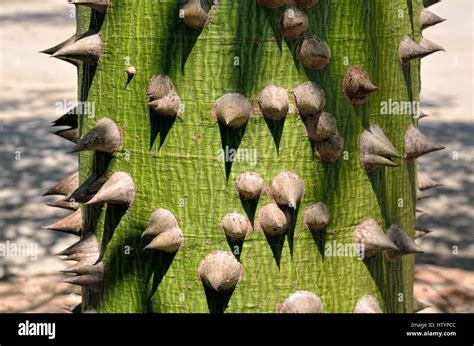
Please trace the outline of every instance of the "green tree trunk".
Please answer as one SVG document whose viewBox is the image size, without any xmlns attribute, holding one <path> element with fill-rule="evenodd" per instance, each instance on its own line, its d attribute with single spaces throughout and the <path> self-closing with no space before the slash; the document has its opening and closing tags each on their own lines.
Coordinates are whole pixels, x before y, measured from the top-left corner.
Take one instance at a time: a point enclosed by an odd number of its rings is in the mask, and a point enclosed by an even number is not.
<svg viewBox="0 0 474 346">
<path fill-rule="evenodd" d="M 402 66 L 397 58 L 401 37 L 408 35 L 416 41 L 420 40 L 419 17 L 422 0 L 323 0 L 305 12 L 309 19 L 309 32 L 326 41 L 332 52 L 330 64 L 322 70 L 313 71 L 303 68 L 296 57 L 297 41 L 279 38 L 277 22 L 286 6 L 271 11 L 252 0 L 221 0 L 210 9 L 212 19 L 202 31 L 187 29 L 179 19 L 179 1 L 114 0 L 104 16 L 79 6 L 79 31 L 84 32 L 91 27 L 101 32 L 104 44 L 103 53 L 96 67 L 79 64 L 80 100 L 95 104 L 95 117 L 81 117 L 80 128 L 82 136 L 102 117 L 113 118 L 123 133 L 123 148 L 111 157 L 97 152 L 80 152 L 80 179 L 82 183 L 94 173 L 125 171 L 133 178 L 137 192 L 133 203 L 125 213 L 112 205 L 98 206 L 84 205 L 84 234 L 95 233 L 101 245 L 101 255 L 104 265 L 104 281 L 102 293 L 84 289 L 83 310 L 93 306 L 98 312 L 272 312 L 294 291 L 309 290 L 321 298 L 326 313 L 352 312 L 359 298 L 365 295 L 375 295 L 383 312 L 411 312 L 414 256 L 408 255 L 392 263 L 388 262 L 382 252 L 363 261 L 353 256 L 325 256 L 325 246 L 332 243 L 352 244 L 356 225 L 371 217 L 385 230 L 394 222 L 413 238 L 415 223 L 415 165 L 399 158 L 400 167 L 384 167 L 369 175 L 359 161 L 359 134 L 373 124 L 379 125 L 399 152 L 403 153 L 405 131 L 415 121 L 412 115 L 382 115 L 381 104 L 385 101 L 418 101 L 420 86 L 419 61 Z M 271 198 L 262 194 L 255 211 L 250 204 L 244 207 L 234 189 L 235 177 L 246 171 L 258 171 L 268 185 L 280 171 L 296 172 L 306 183 L 305 195 L 293 221 L 294 227 L 284 238 L 269 239 L 255 230 L 243 244 L 240 255 L 244 276 L 231 295 L 206 293 L 197 273 L 199 261 L 214 250 L 235 251 L 218 226 L 224 214 L 235 211 L 252 218 Z M 296 107 L 291 93 L 296 86 L 308 80 L 316 82 L 324 89 L 326 96 L 325 110 L 336 117 L 339 131 L 344 139 L 344 154 L 334 163 L 322 161 L 314 152 L 303 122 L 295 113 Z M 243 130 L 226 131 L 212 116 L 213 103 L 225 93 L 238 92 L 253 100 L 270 83 L 289 90 L 291 108 L 284 123 L 268 124 L 257 111 Z M 174 257 L 158 251 L 142 250 L 148 243 L 142 236 L 152 210 L 165 207 L 175 215 L 185 238 L 184 244 Z M 150 77 L 163 73 L 171 78 L 184 105 L 184 111 L 174 123 L 152 115 L 147 104 L 147 88 Z M 347 70 L 356 65 L 363 66 L 378 89 L 364 105 L 352 105 L 343 94 L 342 83 Z M 330 211 L 330 222 L 324 231 L 312 235 L 303 225 L 303 209 L 318 202 L 324 202 Z M 221 149 L 226 146 L 256 151 L 256 165 L 249 160 L 224 163 L 218 159 Z M 128 85 L 125 69 L 132 64 L 137 72 Z"/>
</svg>

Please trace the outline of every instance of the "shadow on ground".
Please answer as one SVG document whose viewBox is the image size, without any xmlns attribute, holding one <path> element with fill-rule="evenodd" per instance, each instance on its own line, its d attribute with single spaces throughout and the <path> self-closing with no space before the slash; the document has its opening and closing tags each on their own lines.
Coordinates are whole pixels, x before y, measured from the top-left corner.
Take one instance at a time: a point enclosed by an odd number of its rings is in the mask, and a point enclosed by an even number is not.
<svg viewBox="0 0 474 346">
<path fill-rule="evenodd" d="M 8 240 L 17 244 L 38 244 L 38 261 L 33 261 L 26 257 L 1 257 L 0 262 L 0 277 L 12 274 L 31 274 L 55 261 L 50 257 L 59 250 L 54 245 L 62 242 L 66 244 L 71 242 L 72 236 L 41 229 L 42 227 L 59 219 L 72 212 L 61 209 L 48 207 L 43 204 L 47 201 L 54 201 L 61 196 L 41 197 L 42 193 L 69 174 L 77 170 L 77 155 L 66 154 L 74 145 L 50 133 L 50 124 L 46 117 L 30 118 L 22 117 L 16 120 L 3 121 L 0 131 L 0 192 L 0 243 L 4 243 Z"/>
<path fill-rule="evenodd" d="M 421 238 L 420 242 L 426 253 L 416 257 L 418 263 L 434 264 L 442 266 L 456 267 L 468 270 L 474 270 L 474 235 L 473 230 L 474 222 L 472 206 L 474 202 L 474 193 L 472 171 L 474 164 L 474 124 L 461 122 L 447 123 L 433 122 L 428 118 L 421 121 L 421 130 L 429 138 L 436 142 L 446 146 L 445 150 L 427 155 L 419 160 L 418 165 L 420 171 L 443 184 L 444 185 L 430 191 L 432 197 L 419 201 L 418 207 L 430 215 L 419 219 L 419 226 L 434 230 L 428 235 Z"/>
</svg>

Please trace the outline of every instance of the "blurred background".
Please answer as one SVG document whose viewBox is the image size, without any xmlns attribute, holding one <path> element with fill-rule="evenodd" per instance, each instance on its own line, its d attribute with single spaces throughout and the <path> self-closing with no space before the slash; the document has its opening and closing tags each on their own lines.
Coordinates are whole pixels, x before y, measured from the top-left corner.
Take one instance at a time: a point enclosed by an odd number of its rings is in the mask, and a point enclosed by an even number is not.
<svg viewBox="0 0 474 346">
<path fill-rule="evenodd" d="M 25 256 L 0 256 L 0 312 L 68 312 L 80 302 L 79 289 L 59 281 L 63 278 L 59 272 L 66 265 L 54 255 L 76 241 L 74 237 L 45 230 L 41 228 L 71 213 L 62 209 L 47 207 L 44 202 L 53 202 L 58 197 L 40 197 L 46 190 L 77 169 L 76 155 L 66 154 L 74 145 L 50 133 L 50 123 L 64 113 L 63 105 L 77 100 L 76 69 L 71 65 L 37 52 L 57 44 L 75 33 L 74 6 L 68 5 L 66 0 L 0 0 L 0 242 L 37 246 L 37 259 Z M 419 220 L 419 226 L 433 231 L 419 240 L 426 253 L 416 256 L 415 279 L 415 296 L 428 307 L 423 312 L 474 312 L 474 191 L 473 187 L 474 147 L 473 96 L 473 0 L 444 0 L 428 10 L 448 19 L 445 23 L 424 30 L 424 36 L 445 48 L 447 53 L 438 53 L 424 59 L 422 65 L 422 110 L 431 116 L 421 121 L 422 132 L 437 142 L 446 146 L 446 150 L 428 155 L 419 160 L 419 169 L 443 185 L 430 191 L 431 197 L 420 201 L 419 208 L 428 214 Z"/>
</svg>

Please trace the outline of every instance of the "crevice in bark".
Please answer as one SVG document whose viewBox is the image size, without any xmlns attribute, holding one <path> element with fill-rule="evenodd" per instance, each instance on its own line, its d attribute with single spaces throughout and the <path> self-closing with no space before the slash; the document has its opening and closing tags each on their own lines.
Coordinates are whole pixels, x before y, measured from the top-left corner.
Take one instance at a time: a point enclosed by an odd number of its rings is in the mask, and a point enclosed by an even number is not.
<svg viewBox="0 0 474 346">
<path fill-rule="evenodd" d="M 297 225 L 298 216 L 299 210 L 299 206 L 295 209 L 289 208 L 287 209 L 289 213 L 290 217 L 290 221 L 288 233 L 287 231 L 286 235 L 290 252 L 290 256 L 293 257 L 294 239 L 295 230 Z"/>
<path fill-rule="evenodd" d="M 152 150 L 157 136 L 159 135 L 160 139 L 160 144 L 159 142 L 158 150 L 160 150 L 176 120 L 176 118 L 172 118 L 161 115 L 157 113 L 157 112 L 150 108 L 149 112 L 150 132 L 151 136 L 150 137 L 150 142 L 149 147 L 150 151 Z"/>
<path fill-rule="evenodd" d="M 412 72 L 411 63 L 403 65 L 402 66 L 404 79 L 409 101 L 413 101 L 414 99 L 414 97 L 412 87 L 412 82 L 413 84 L 412 77 Z"/>
<path fill-rule="evenodd" d="M 243 251 L 244 240 L 240 240 L 232 239 L 231 237 L 227 236 L 226 235 L 226 239 L 231 251 L 238 260 L 240 260 L 241 255 Z"/>
<path fill-rule="evenodd" d="M 285 117 L 278 121 L 274 121 L 265 119 L 268 128 L 272 135 L 275 145 L 277 153 L 278 156 L 279 154 L 280 144 L 286 118 L 287 117 Z"/>
<path fill-rule="evenodd" d="M 222 147 L 224 164 L 225 165 L 226 181 L 228 182 L 232 167 L 234 158 L 238 150 L 245 132 L 245 130 L 248 124 L 246 124 L 241 127 L 236 129 L 232 129 L 219 122 L 219 127 L 221 138 Z"/>
<path fill-rule="evenodd" d="M 285 234 L 282 235 L 274 236 L 266 236 L 267 242 L 271 249 L 275 262 L 280 270 L 280 267 L 282 252 L 285 240 Z"/>
<path fill-rule="evenodd" d="M 322 191 L 323 201 L 329 200 L 333 200 L 333 195 L 337 192 L 339 184 L 339 180 L 341 167 L 341 159 L 334 163 L 324 162 L 322 163 L 324 170 L 322 177 Z"/>
<path fill-rule="evenodd" d="M 240 198 L 241 202 L 244 210 L 247 216 L 253 227 L 256 213 L 256 211 L 258 204 L 260 198 L 259 198 L 252 200 L 248 200 L 241 197 Z"/>
<path fill-rule="evenodd" d="M 185 76 L 185 66 L 189 56 L 191 54 L 192 50 L 198 39 L 201 34 L 202 30 L 196 31 L 198 30 L 192 30 L 187 28 L 183 26 L 183 27 L 178 34 L 182 38 L 181 61 L 181 73 Z M 185 30 L 185 32 L 181 31 Z"/>
<path fill-rule="evenodd" d="M 217 292 L 211 289 L 204 285 L 203 285 L 205 293 L 208 306 L 209 312 L 215 314 L 220 314 L 224 313 L 228 306 L 229 301 L 233 294 L 234 290 L 225 292 Z"/>
<path fill-rule="evenodd" d="M 415 33 L 416 32 L 415 27 L 415 25 L 413 21 L 414 16 L 413 9 L 413 0 L 407 0 L 407 5 L 409 17 L 410 18 L 411 32 Z"/>
<path fill-rule="evenodd" d="M 152 253 L 145 257 L 146 262 L 150 264 L 147 266 L 148 274 L 147 272 L 146 287 L 148 288 L 150 285 L 150 281 L 152 281 L 151 286 L 149 290 L 147 289 L 147 312 L 154 312 L 152 311 L 160 312 L 159 304 L 156 302 L 152 302 L 153 297 L 160 284 L 168 271 L 177 253 L 166 253 L 162 251 L 158 251 L 152 250 Z"/>
<path fill-rule="evenodd" d="M 236 80 L 235 90 L 241 93 L 247 97 L 251 97 L 253 82 L 257 76 L 261 59 L 263 55 L 263 44 L 257 39 L 263 36 L 262 31 L 263 26 L 259 25 L 252 25 L 252 23 L 258 22 L 261 12 L 259 11 L 254 15 L 249 15 L 253 8 L 256 12 L 256 2 L 240 1 L 237 9 L 238 17 L 237 30 L 235 34 L 234 46 L 235 56 L 239 58 L 239 64 L 235 68 L 236 74 L 235 82 Z"/>
<path fill-rule="evenodd" d="M 320 254 L 323 260 L 324 260 L 325 255 L 326 235 L 326 230 L 321 230 L 323 231 L 314 232 L 310 232 L 314 242 L 317 247 Z"/>
<path fill-rule="evenodd" d="M 123 217 L 127 211 L 128 207 L 127 206 L 108 204 L 106 209 L 104 225 L 104 230 L 102 236 L 100 256 L 99 259 L 102 260 L 106 252 L 108 245 L 111 240 L 113 236 L 115 231 Z"/>
<path fill-rule="evenodd" d="M 383 226 L 384 230 L 390 226 L 390 212 L 387 204 L 386 197 L 387 197 L 386 192 L 386 187 L 385 168 L 380 168 L 372 173 L 368 173 L 368 177 L 370 181 L 372 188 L 374 194 L 376 198 L 382 214 L 385 224 Z"/>
</svg>

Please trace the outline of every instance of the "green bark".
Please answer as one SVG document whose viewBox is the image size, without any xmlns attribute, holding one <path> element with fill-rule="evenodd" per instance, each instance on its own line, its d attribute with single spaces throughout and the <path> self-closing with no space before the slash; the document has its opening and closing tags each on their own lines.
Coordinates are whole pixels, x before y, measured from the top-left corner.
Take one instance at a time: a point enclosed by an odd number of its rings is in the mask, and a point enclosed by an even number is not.
<svg viewBox="0 0 474 346">
<path fill-rule="evenodd" d="M 308 71 L 301 67 L 294 56 L 295 43 L 276 40 L 276 23 L 284 8 L 272 11 L 259 6 L 254 0 L 219 1 L 218 11 L 211 9 L 212 22 L 200 32 L 187 29 L 178 21 L 178 0 L 114 0 L 103 22 L 93 18 L 92 27 L 100 25 L 104 43 L 104 53 L 97 68 L 80 66 L 80 99 L 95 103 L 95 118 L 83 118 L 80 131 L 84 133 L 102 117 L 112 118 L 124 132 L 124 147 L 108 163 L 104 155 L 85 152 L 80 154 L 81 182 L 94 173 L 125 171 L 133 177 L 137 188 L 135 202 L 123 216 L 112 207 L 85 207 L 85 233 L 95 232 L 102 243 L 105 272 L 104 291 L 100 294 L 85 290 L 84 306 L 95 306 L 98 312 L 206 312 L 210 311 L 241 312 L 275 312 L 275 306 L 296 290 L 308 290 L 320 296 L 326 312 L 352 312 L 357 300 L 365 294 L 376 295 L 384 312 L 412 312 L 413 256 L 403 256 L 403 260 L 389 264 L 381 253 L 364 261 L 351 257 L 324 257 L 324 245 L 332 242 L 351 243 L 356 224 L 373 217 L 385 230 L 395 222 L 412 237 L 414 232 L 415 167 L 402 160 L 400 167 L 382 169 L 368 176 L 359 161 L 358 135 L 371 124 L 378 124 L 399 151 L 403 153 L 404 133 L 413 121 L 412 116 L 380 115 L 381 101 L 417 101 L 420 88 L 419 62 L 413 62 L 406 68 L 399 63 L 397 53 L 400 38 L 406 34 L 419 39 L 418 18 L 421 0 L 324 0 L 306 12 L 310 20 L 310 32 L 325 40 L 332 50 L 331 63 L 322 71 Z M 245 215 L 245 211 L 233 187 L 236 175 L 246 171 L 257 171 L 269 183 L 281 171 L 294 171 L 306 182 L 306 192 L 298 213 L 294 231 L 285 237 L 283 244 L 269 243 L 263 234 L 254 231 L 244 243 L 240 259 L 244 269 L 243 278 L 231 296 L 207 297 L 197 274 L 198 261 L 214 250 L 232 250 L 218 224 L 224 215 L 235 210 Z M 314 155 L 302 121 L 291 112 L 281 128 L 268 126 L 261 116 L 252 117 L 241 135 L 240 149 L 257 149 L 257 163 L 234 162 L 230 169 L 216 159 L 224 143 L 237 143 L 240 139 L 223 132 L 211 114 L 212 104 L 226 92 L 240 92 L 252 100 L 270 83 L 289 90 L 307 80 L 315 81 L 325 90 L 327 101 L 325 109 L 337 118 L 339 130 L 344 138 L 346 155 L 335 163 L 326 163 Z M 161 207 L 175 213 L 186 240 L 174 258 L 143 249 L 146 244 L 141 236 L 152 210 Z M 146 94 L 148 80 L 157 73 L 170 75 L 185 106 L 183 115 L 170 126 L 150 115 Z M 342 81 L 348 67 L 361 64 L 369 72 L 372 82 L 380 88 L 364 106 L 352 106 L 342 94 Z M 314 236 L 301 225 L 304 207 L 322 201 L 329 207 L 331 222 L 321 236 Z M 126 88 L 125 69 L 128 58 L 138 73 Z M 255 215 L 269 200 L 267 196 L 261 196 Z M 90 10 L 80 10 L 80 16 L 86 16 Z M 239 57 L 239 66 L 234 65 L 234 57 Z M 127 245 L 134 249 L 126 255 Z"/>
</svg>

